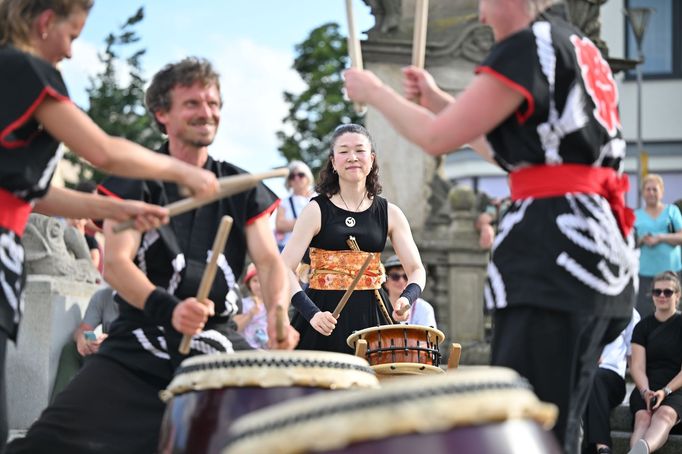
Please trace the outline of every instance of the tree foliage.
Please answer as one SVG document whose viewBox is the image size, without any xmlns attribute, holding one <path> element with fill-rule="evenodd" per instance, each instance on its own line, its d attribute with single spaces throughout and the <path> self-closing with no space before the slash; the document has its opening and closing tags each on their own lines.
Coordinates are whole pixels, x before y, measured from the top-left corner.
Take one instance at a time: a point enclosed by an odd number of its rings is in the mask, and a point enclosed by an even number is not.
<svg viewBox="0 0 682 454">
<path fill-rule="evenodd" d="M 140 48 L 129 50 L 140 40 L 135 28 L 144 18 L 144 8 L 139 8 L 117 31 L 109 34 L 105 39 L 106 49 L 97 57 L 104 66 L 103 70 L 94 77 L 90 77 L 90 85 L 87 89 L 89 100 L 89 107 L 86 112 L 104 131 L 111 135 L 123 137 L 152 149 L 157 148 L 163 141 L 161 134 L 154 128 L 152 119 L 147 115 L 144 105 L 144 88 L 146 81 L 142 75 L 141 60 L 147 50 Z M 104 177 L 102 173 L 82 161 L 72 153 L 67 153 L 67 159 L 79 166 L 79 179 L 90 178 L 99 181 Z M 122 83 L 121 71 L 128 71 L 127 80 Z"/>
<path fill-rule="evenodd" d="M 353 109 L 352 104 L 343 98 L 343 86 L 342 73 L 349 61 L 346 38 L 339 33 L 339 26 L 335 23 L 327 23 L 311 31 L 310 35 L 301 43 L 295 46 L 296 57 L 293 66 L 308 87 L 300 94 L 285 92 L 284 98 L 289 107 L 288 115 L 283 119 L 284 129 L 277 132 L 280 153 L 289 161 L 299 159 L 306 162 L 316 173 L 324 163 L 329 151 L 329 136 L 339 124 L 352 122 L 362 124 L 363 120 Z"/>
</svg>

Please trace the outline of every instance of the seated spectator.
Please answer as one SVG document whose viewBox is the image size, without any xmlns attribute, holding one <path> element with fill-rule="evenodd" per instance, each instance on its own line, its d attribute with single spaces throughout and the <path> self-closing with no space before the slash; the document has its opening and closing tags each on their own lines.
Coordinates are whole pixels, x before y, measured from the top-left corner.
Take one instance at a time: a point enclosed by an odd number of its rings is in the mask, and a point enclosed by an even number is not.
<svg viewBox="0 0 682 454">
<path fill-rule="evenodd" d="M 275 225 L 275 233 L 280 252 L 284 248 L 293 230 L 294 225 L 299 215 L 310 199 L 316 195 L 313 189 L 314 179 L 310 168 L 302 161 L 294 160 L 289 165 L 289 174 L 285 182 L 286 189 L 290 191 L 290 195 L 283 200 L 277 211 Z"/>
<path fill-rule="evenodd" d="M 101 273 L 103 269 L 102 252 L 101 246 L 95 236 L 96 233 L 101 232 L 101 228 L 96 225 L 91 219 L 81 219 L 77 220 L 73 220 L 70 220 L 70 224 L 83 233 L 89 248 L 91 257 L 94 265 L 98 270 Z M 76 185 L 75 189 L 80 192 L 95 194 L 97 193 L 97 186 L 95 182 L 91 180 L 82 180 Z"/>
<path fill-rule="evenodd" d="M 67 342 L 61 353 L 54 385 L 51 400 L 65 387 L 82 366 L 85 358 L 97 352 L 101 343 L 107 336 L 111 323 L 118 317 L 119 311 L 118 306 L 114 301 L 112 288 L 106 286 L 96 291 L 90 299 L 81 323 L 73 334 L 73 342 Z M 102 328 L 100 334 L 91 339 L 93 333 L 100 324 Z"/>
<path fill-rule="evenodd" d="M 388 294 L 391 305 L 393 307 L 407 285 L 407 275 L 404 270 L 399 259 L 396 255 L 393 255 L 385 261 L 384 265 L 386 276 L 385 288 Z M 430 303 L 421 298 L 417 298 L 414 302 L 409 310 L 409 316 L 405 323 L 432 327 L 437 328 L 434 310 Z"/>
<path fill-rule="evenodd" d="M 583 419 L 584 434 L 583 441 L 583 454 L 611 454 L 613 445 L 611 437 L 610 418 L 611 411 L 623 402 L 626 392 L 625 375 L 627 363 L 631 353 L 631 340 L 634 327 L 641 320 L 639 315 L 634 308 L 631 321 L 618 337 L 604 347 L 594 381 Z"/>
<path fill-rule="evenodd" d="M 647 454 L 656 450 L 663 446 L 671 429 L 678 423 L 682 414 L 682 349 L 680 343 L 682 336 L 682 315 L 676 310 L 680 297 L 680 283 L 676 273 L 667 271 L 654 277 L 651 289 L 655 310 L 653 314 L 645 317 L 635 327 L 632 337 L 631 375 L 636 386 L 630 397 L 630 409 L 634 416 L 634 426 L 630 442 L 631 449 L 628 454 Z"/>
<path fill-rule="evenodd" d="M 248 288 L 250 295 L 242 299 L 243 308 L 242 313 L 238 314 L 233 317 L 237 325 L 237 330 L 246 340 L 251 347 L 258 349 L 263 349 L 267 348 L 268 339 L 267 328 L 267 313 L 263 302 L 261 288 L 259 279 L 255 265 L 252 263 L 248 265 L 244 280 L 244 285 Z"/>
</svg>

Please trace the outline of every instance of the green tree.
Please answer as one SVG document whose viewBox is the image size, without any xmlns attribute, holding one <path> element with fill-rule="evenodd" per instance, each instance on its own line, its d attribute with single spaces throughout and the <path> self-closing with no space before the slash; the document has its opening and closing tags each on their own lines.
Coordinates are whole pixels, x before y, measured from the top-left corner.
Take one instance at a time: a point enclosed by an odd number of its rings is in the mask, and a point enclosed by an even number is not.
<svg viewBox="0 0 682 454">
<path fill-rule="evenodd" d="M 289 107 L 288 115 L 283 119 L 284 129 L 277 132 L 280 153 L 289 161 L 299 159 L 306 162 L 316 173 L 324 163 L 329 150 L 329 136 L 340 123 L 363 123 L 363 118 L 354 112 L 352 104 L 343 98 L 343 81 L 341 76 L 349 61 L 346 37 L 340 34 L 338 23 L 327 23 L 313 30 L 306 39 L 295 47 L 296 56 L 293 67 L 299 74 L 307 87 L 302 93 L 296 94 L 289 92 L 284 92 L 284 98 Z"/>
<path fill-rule="evenodd" d="M 144 19 L 144 10 L 141 6 L 115 33 L 110 33 L 105 39 L 106 49 L 98 57 L 104 66 L 103 70 L 94 77 L 90 78 L 90 85 L 87 89 L 89 100 L 89 108 L 85 111 L 100 127 L 110 135 L 123 137 L 152 149 L 157 148 L 163 141 L 162 136 L 154 126 L 151 118 L 146 113 L 144 105 L 144 87 L 146 80 L 142 77 L 141 59 L 147 50 L 139 48 L 129 51 L 131 45 L 135 45 L 140 39 L 134 28 Z M 106 175 L 79 159 L 75 154 L 68 152 L 67 159 L 79 167 L 79 179 L 90 178 L 99 181 Z M 129 72 L 130 81 L 122 85 L 120 74 L 122 64 Z"/>
</svg>

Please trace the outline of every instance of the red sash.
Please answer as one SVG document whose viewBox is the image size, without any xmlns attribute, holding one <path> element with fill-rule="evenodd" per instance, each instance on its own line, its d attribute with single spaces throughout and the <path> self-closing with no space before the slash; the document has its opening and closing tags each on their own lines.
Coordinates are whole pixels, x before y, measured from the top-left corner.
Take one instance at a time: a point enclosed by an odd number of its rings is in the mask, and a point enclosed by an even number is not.
<svg viewBox="0 0 682 454">
<path fill-rule="evenodd" d="M 510 176 L 511 195 L 512 201 L 530 197 L 537 198 L 556 197 L 571 193 L 599 194 L 607 200 L 622 232 L 626 237 L 634 226 L 635 216 L 633 210 L 625 205 L 624 197 L 629 188 L 629 180 L 626 174 L 619 175 L 613 168 L 595 167 L 578 164 L 563 164 L 561 165 L 546 165 L 532 166 L 512 172 Z"/>
<path fill-rule="evenodd" d="M 0 226 L 5 228 L 14 232 L 20 237 L 22 236 L 30 214 L 32 210 L 31 204 L 15 196 L 4 189 L 0 189 Z"/>
</svg>

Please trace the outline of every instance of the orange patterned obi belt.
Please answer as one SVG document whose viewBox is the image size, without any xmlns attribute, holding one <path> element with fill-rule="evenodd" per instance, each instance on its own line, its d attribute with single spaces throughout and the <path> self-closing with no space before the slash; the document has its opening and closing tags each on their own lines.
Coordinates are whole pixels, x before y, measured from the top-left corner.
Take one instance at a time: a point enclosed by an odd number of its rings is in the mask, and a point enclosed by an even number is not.
<svg viewBox="0 0 682 454">
<path fill-rule="evenodd" d="M 320 290 L 347 290 L 362 266 L 367 257 L 367 252 L 348 250 L 332 251 L 310 247 L 310 253 L 311 265 L 310 288 Z M 357 285 L 356 290 L 371 290 L 380 288 L 384 278 L 380 257 L 380 253 L 371 253 L 373 257 L 364 274 Z"/>
</svg>

